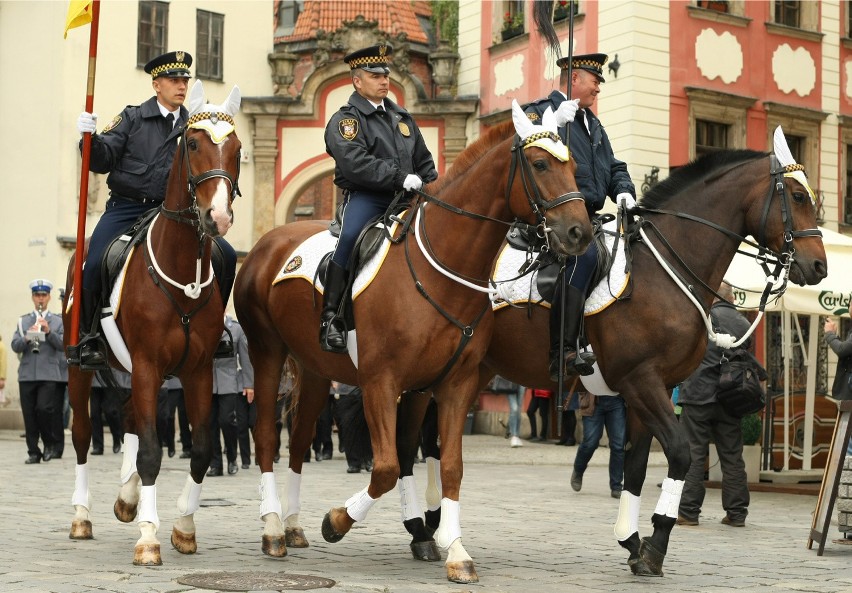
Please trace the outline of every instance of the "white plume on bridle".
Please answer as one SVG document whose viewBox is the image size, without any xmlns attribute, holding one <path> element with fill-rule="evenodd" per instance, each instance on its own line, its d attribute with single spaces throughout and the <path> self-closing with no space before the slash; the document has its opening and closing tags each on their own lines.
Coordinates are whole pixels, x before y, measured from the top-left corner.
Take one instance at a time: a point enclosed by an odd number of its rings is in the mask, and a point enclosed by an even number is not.
<svg viewBox="0 0 852 593">
<path fill-rule="evenodd" d="M 781 166 L 786 167 L 797 164 L 790 150 L 781 126 L 780 125 L 775 129 L 773 137 L 774 153 Z M 804 170 L 787 171 L 783 176 L 792 178 L 799 182 L 802 186 L 806 188 L 810 195 L 812 204 L 816 204 L 815 194 L 809 185 Z"/>
<path fill-rule="evenodd" d="M 570 156 L 568 147 L 559 140 L 558 128 L 555 114 L 549 106 L 542 116 L 541 126 L 533 123 L 521 108 L 517 101 L 513 98 L 512 105 L 512 116 L 516 132 L 525 148 L 535 146 L 544 149 L 563 162 L 569 160 Z M 542 134 L 539 138 L 529 141 L 530 137 L 537 134 Z"/>
</svg>

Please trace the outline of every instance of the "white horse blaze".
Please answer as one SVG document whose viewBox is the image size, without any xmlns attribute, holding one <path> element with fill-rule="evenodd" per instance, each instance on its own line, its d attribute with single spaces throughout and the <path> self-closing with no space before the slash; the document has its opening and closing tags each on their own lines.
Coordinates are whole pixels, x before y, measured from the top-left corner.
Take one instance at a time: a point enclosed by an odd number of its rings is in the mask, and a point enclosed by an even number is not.
<svg viewBox="0 0 852 593">
<path fill-rule="evenodd" d="M 638 533 L 638 526 L 641 497 L 634 495 L 627 490 L 623 490 L 620 499 L 618 516 L 613 531 L 618 541 L 625 541 L 634 533 Z"/>
<path fill-rule="evenodd" d="M 662 483 L 662 491 L 656 506 L 654 513 L 676 519 L 678 515 L 678 510 L 684 484 L 684 480 L 676 480 L 666 477 Z"/>
</svg>

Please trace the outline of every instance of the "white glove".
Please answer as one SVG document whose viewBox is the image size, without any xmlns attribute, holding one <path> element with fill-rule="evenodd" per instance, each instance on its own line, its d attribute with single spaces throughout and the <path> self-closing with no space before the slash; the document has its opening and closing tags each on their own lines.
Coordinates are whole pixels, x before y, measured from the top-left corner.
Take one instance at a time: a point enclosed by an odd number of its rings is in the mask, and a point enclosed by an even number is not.
<svg viewBox="0 0 852 593">
<path fill-rule="evenodd" d="M 579 105 L 579 99 L 565 100 L 560 104 L 555 113 L 557 126 L 560 127 L 564 127 L 568 122 L 573 122 Z"/>
<path fill-rule="evenodd" d="M 408 174 L 405 179 L 403 183 L 403 188 L 408 191 L 414 190 L 418 190 L 422 187 L 423 183 L 421 179 L 417 175 L 413 174 Z"/>
<path fill-rule="evenodd" d="M 636 200 L 629 192 L 624 192 L 617 195 L 616 200 L 616 204 L 619 205 L 623 202 L 628 210 L 634 208 L 636 205 Z"/>
<path fill-rule="evenodd" d="M 96 132 L 97 114 L 85 112 L 83 112 L 78 116 L 77 123 L 77 127 L 78 131 L 81 135 L 85 133 L 90 133 L 94 134 Z"/>
</svg>

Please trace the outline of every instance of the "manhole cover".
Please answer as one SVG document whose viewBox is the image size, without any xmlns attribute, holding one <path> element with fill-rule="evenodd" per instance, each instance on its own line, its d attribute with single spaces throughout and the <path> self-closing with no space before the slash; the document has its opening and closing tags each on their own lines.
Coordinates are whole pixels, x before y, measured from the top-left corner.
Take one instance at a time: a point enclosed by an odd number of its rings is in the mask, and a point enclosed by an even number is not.
<svg viewBox="0 0 852 593">
<path fill-rule="evenodd" d="M 225 499 L 203 499 L 198 503 L 202 507 L 227 506 L 232 506 L 236 503 Z"/>
<path fill-rule="evenodd" d="M 334 580 L 309 575 L 287 574 L 268 572 L 212 572 L 183 576 L 178 579 L 178 583 L 204 589 L 213 589 L 221 591 L 235 591 L 239 592 L 263 590 L 281 591 L 296 590 L 307 590 L 323 588 L 330 588 L 336 584 Z"/>
</svg>

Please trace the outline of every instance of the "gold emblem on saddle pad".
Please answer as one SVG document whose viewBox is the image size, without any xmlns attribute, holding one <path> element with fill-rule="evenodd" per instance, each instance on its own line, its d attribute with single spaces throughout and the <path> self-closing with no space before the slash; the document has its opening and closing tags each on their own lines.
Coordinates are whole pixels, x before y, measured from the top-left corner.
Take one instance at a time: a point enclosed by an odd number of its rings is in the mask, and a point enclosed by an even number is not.
<svg viewBox="0 0 852 593">
<path fill-rule="evenodd" d="M 351 141 L 357 136 L 358 130 L 358 120 L 351 118 L 342 119 L 339 124 L 339 132 L 344 139 Z"/>
<path fill-rule="evenodd" d="M 411 133 L 409 127 L 403 122 L 399 122 L 398 127 L 403 136 L 408 137 L 409 137 Z"/>
<path fill-rule="evenodd" d="M 285 265 L 284 270 L 285 273 L 290 273 L 295 271 L 302 266 L 303 261 L 301 256 L 295 256 Z"/>
<path fill-rule="evenodd" d="M 118 125 L 122 120 L 121 116 L 117 114 L 107 125 L 102 131 L 101 133 L 107 133 Z"/>
</svg>

